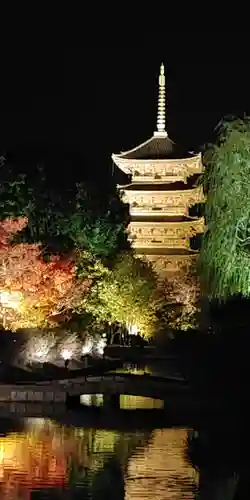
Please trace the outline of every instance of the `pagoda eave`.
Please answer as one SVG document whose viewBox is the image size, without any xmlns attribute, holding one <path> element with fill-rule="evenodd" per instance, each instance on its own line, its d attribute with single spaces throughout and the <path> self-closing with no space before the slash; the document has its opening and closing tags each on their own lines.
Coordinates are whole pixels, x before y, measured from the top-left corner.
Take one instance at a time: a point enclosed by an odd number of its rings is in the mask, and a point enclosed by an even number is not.
<svg viewBox="0 0 250 500">
<path fill-rule="evenodd" d="M 187 178 L 193 175 L 203 173 L 203 167 L 201 159 L 201 153 L 187 158 L 171 159 L 166 158 L 164 159 L 126 159 L 122 158 L 118 155 L 113 154 L 112 158 L 115 164 L 127 175 L 132 176 L 132 182 L 141 183 L 162 183 L 170 183 L 180 181 L 187 183 Z"/>
<path fill-rule="evenodd" d="M 172 165 L 179 164 L 177 165 L 184 164 L 192 164 L 195 162 L 201 162 L 201 153 L 196 154 L 188 157 L 178 158 L 166 158 L 168 157 L 162 158 L 126 158 L 121 155 L 123 154 L 118 154 L 112 153 L 112 159 L 117 166 L 123 170 L 124 169 L 128 171 L 124 173 L 128 173 L 133 165 L 143 165 L 147 164 L 154 165 L 160 165 L 167 164 Z"/>
<path fill-rule="evenodd" d="M 131 160 L 139 159 L 137 160 L 154 159 L 165 159 L 163 158 L 176 159 L 189 158 L 195 155 L 194 153 L 187 150 L 179 147 L 168 135 L 167 130 L 158 130 L 148 139 L 144 142 L 127 151 L 122 152 L 115 155 L 117 158 L 125 160 Z"/>
<path fill-rule="evenodd" d="M 123 192 L 123 201 L 130 204 L 130 214 L 136 216 L 144 215 L 148 214 L 154 216 L 158 215 L 165 216 L 172 214 L 181 215 L 179 214 L 188 215 L 189 207 L 199 203 L 203 203 L 205 199 L 202 187 L 200 186 L 195 188 L 186 190 L 170 190 L 172 191 L 164 190 L 135 190 L 125 189 Z"/>
</svg>

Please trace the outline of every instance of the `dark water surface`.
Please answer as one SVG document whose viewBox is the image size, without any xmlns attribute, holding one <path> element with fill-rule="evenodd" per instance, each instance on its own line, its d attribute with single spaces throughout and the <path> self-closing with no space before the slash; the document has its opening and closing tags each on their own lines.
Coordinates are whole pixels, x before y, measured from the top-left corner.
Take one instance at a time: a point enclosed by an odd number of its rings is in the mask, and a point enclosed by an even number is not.
<svg viewBox="0 0 250 500">
<path fill-rule="evenodd" d="M 248 435 L 247 428 L 242 428 L 238 420 L 227 426 L 227 415 L 209 417 L 206 424 L 199 423 L 199 417 L 193 426 L 186 426 L 146 430 L 147 416 L 143 411 L 143 420 L 136 430 L 122 431 L 118 421 L 113 430 L 91 427 L 91 418 L 89 427 L 64 425 L 48 419 L 38 418 L 17 420 L 0 419 L 0 500 L 98 499 L 109 500 L 190 500 L 237 500 L 250 498 L 249 483 Z M 163 408 L 163 402 L 141 397 L 120 395 L 120 408 L 126 410 L 128 423 L 134 409 L 146 410 L 152 415 Z M 103 403 L 103 395 L 85 396 L 81 397 L 82 410 L 94 406 L 100 407 Z M 145 371 L 156 374 L 164 374 L 164 367 L 146 367 L 126 366 L 125 369 Z"/>
</svg>

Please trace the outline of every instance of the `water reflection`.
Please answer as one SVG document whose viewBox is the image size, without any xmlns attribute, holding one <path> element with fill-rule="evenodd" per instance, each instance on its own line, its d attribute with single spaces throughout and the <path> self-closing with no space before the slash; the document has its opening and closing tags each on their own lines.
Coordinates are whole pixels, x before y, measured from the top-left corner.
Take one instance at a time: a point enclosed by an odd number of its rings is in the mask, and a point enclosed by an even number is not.
<svg viewBox="0 0 250 500">
<path fill-rule="evenodd" d="M 188 429 L 166 429 L 164 430 L 158 430 L 153 432 L 149 442 L 139 454 L 135 454 L 130 460 L 127 467 L 126 499 L 140 499 L 144 498 L 148 500 L 156 498 L 160 500 L 184 500 L 194 499 L 198 480 L 198 475 L 195 470 L 186 459 L 185 454 L 185 449 Z"/>
<path fill-rule="evenodd" d="M 151 410 L 156 409 L 160 409 L 164 408 L 164 401 L 151 398 L 131 395 L 120 395 L 119 398 L 118 405 L 121 410 L 127 410 L 146 409 Z M 80 400 L 81 404 L 91 407 L 103 407 L 105 403 L 105 396 L 102 394 L 85 394 L 80 396 Z"/>
<path fill-rule="evenodd" d="M 44 419 L 25 419 L 23 423 L 23 429 L 0 437 L 0 498 L 4 500 L 32 500 L 32 491 L 37 491 L 35 498 L 45 499 L 60 498 L 75 499 L 79 498 L 127 500 L 142 499 L 194 499 L 194 492 L 197 481 L 197 473 L 186 457 L 185 451 L 188 429 L 173 429 L 157 430 L 152 433 L 146 432 L 121 432 L 92 429 L 67 427 L 60 425 L 53 421 Z"/>
<path fill-rule="evenodd" d="M 153 371 L 151 366 L 145 366 L 144 363 L 141 367 L 139 363 L 131 363 L 125 362 L 127 363 L 124 363 L 122 368 L 118 368 L 113 371 L 111 369 L 110 373 L 114 373 L 112 372 L 119 373 L 127 373 L 139 375 L 149 374 L 153 374 Z"/>
<path fill-rule="evenodd" d="M 104 403 L 104 395 L 102 394 L 84 394 L 80 396 L 80 403 L 87 406 L 100 407 L 102 407 Z"/>
<path fill-rule="evenodd" d="M 175 359 L 169 359 L 166 361 L 165 359 L 164 361 L 158 360 L 155 362 L 148 362 L 145 366 L 145 362 L 135 362 L 137 363 L 125 362 L 122 367 L 115 370 L 116 373 L 130 373 L 138 375 L 150 374 L 152 375 L 164 377 L 168 376 L 177 377 L 181 377 L 182 375 L 179 370 Z"/>
<path fill-rule="evenodd" d="M 38 425 L 34 422 L 31 424 L 27 421 L 27 427 L 23 432 L 13 433 L 0 438 L 0 498 L 12 500 L 19 498 L 29 499 L 31 491 L 35 489 L 54 487 L 61 488 L 65 485 L 67 468 L 66 453 L 63 436 L 60 432 L 56 432 L 52 423 L 44 420 L 44 426 L 39 419 Z M 63 446 L 63 453 L 60 447 Z"/>
<path fill-rule="evenodd" d="M 120 408 L 123 409 L 131 410 L 140 409 L 146 409 L 151 410 L 156 409 L 160 409 L 164 408 L 164 401 L 150 398 L 148 397 L 144 397 L 129 395 L 120 395 Z"/>
</svg>

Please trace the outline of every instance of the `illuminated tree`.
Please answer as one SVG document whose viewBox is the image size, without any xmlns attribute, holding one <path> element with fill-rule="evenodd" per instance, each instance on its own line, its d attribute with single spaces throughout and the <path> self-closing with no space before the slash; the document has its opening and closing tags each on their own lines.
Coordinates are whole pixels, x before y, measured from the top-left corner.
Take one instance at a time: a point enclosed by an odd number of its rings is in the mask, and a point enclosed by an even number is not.
<svg viewBox="0 0 250 500">
<path fill-rule="evenodd" d="M 205 210 L 207 228 L 203 241 L 200 257 L 200 268 L 205 292 L 209 296 L 223 301 L 231 296 L 239 294 L 246 297 L 250 295 L 250 187 L 249 179 L 250 175 L 250 124 L 249 119 L 242 120 L 236 119 L 224 121 L 220 124 L 217 143 L 208 150 L 205 156 L 205 162 L 207 166 L 205 174 L 205 185 L 207 192 L 207 200 Z"/>
<path fill-rule="evenodd" d="M 67 257 L 51 256 L 45 262 L 39 244 L 19 243 L 20 244 L 11 243 L 11 238 L 28 223 L 26 217 L 15 220 L 8 219 L 0 222 L 0 300 L 1 306 L 0 313 L 7 327 L 13 329 L 28 327 L 41 326 L 47 323 L 53 323 L 57 315 L 67 310 L 74 310 L 90 285 L 90 280 L 81 281 L 76 278 L 76 266 L 72 255 Z"/>
<path fill-rule="evenodd" d="M 60 356 L 60 357 L 66 361 L 71 359 L 75 359 L 79 358 L 82 354 L 83 343 L 80 340 L 79 336 L 75 333 L 69 333 L 63 337 L 60 341 L 57 349 Z"/>
<path fill-rule="evenodd" d="M 39 334 L 35 331 L 33 335 L 30 335 L 21 353 L 20 352 L 20 357 L 25 364 L 40 363 L 51 362 L 55 358 L 56 352 L 55 348 L 57 339 L 53 332 L 40 331 Z"/>
<path fill-rule="evenodd" d="M 185 330 L 191 327 L 196 327 L 198 318 L 200 293 L 200 288 L 196 270 L 194 265 L 191 265 L 186 268 L 180 269 L 178 272 L 168 276 L 165 280 L 161 282 L 161 286 L 157 292 L 157 298 L 156 302 L 159 315 L 170 328 Z"/>
<path fill-rule="evenodd" d="M 136 326 L 138 331 L 148 336 L 152 335 L 154 331 L 156 320 L 153 308 L 153 297 L 156 285 L 156 278 L 150 266 L 146 263 L 137 258 L 130 252 L 126 252 L 119 256 L 110 270 L 103 266 L 100 261 L 92 261 L 89 267 L 90 276 L 93 276 L 93 284 L 90 293 L 86 296 L 83 307 L 101 320 L 115 323 L 119 323 L 127 327 Z M 82 272 L 87 272 L 87 267 L 85 262 Z"/>
</svg>

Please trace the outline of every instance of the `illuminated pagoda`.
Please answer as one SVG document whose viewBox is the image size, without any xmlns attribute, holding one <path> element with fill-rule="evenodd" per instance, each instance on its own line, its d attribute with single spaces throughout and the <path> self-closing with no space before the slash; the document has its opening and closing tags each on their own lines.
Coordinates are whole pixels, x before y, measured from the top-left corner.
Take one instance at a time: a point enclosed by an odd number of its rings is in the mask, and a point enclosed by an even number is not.
<svg viewBox="0 0 250 500">
<path fill-rule="evenodd" d="M 124 202 L 129 203 L 131 220 L 128 228 L 131 244 L 138 254 L 149 259 L 160 276 L 170 272 L 175 272 L 189 264 L 191 259 L 197 256 L 197 250 L 191 250 L 190 239 L 204 231 L 204 217 L 190 216 L 190 208 L 204 201 L 203 188 L 195 183 L 199 175 L 203 170 L 201 154 L 186 152 L 177 146 L 169 137 L 166 129 L 165 82 L 164 65 L 162 64 L 160 69 L 159 82 L 159 93 L 157 123 L 157 130 L 150 139 L 129 151 L 112 155 L 113 162 L 129 177 L 127 184 L 119 187 L 123 194 Z"/>
</svg>

